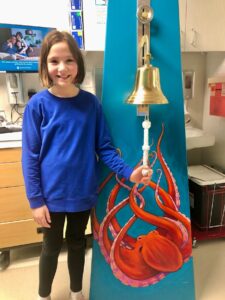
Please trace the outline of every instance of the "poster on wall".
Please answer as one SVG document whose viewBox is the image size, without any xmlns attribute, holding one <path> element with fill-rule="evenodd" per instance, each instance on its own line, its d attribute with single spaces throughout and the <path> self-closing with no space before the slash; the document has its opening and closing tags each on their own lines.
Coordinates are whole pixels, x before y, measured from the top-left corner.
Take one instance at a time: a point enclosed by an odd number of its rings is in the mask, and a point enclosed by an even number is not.
<svg viewBox="0 0 225 300">
<path fill-rule="evenodd" d="M 22 25 L 7 24 L 0 23 L 0 71 L 11 72 L 38 72 L 38 63 L 41 47 L 42 42 L 46 34 L 55 28 Z"/>
<path fill-rule="evenodd" d="M 94 239 L 90 299 L 95 300 L 151 299 L 158 300 L 195 300 L 193 273 L 192 247 L 186 154 L 182 84 L 182 74 L 180 54 L 178 0 L 162 1 L 151 1 L 154 12 L 150 37 L 151 53 L 154 59 L 151 63 L 159 68 L 162 89 L 169 102 L 165 105 L 150 105 L 150 112 L 151 127 L 149 140 L 150 142 L 149 163 L 153 171 L 152 179 L 147 186 L 137 186 L 110 172 L 105 166 L 101 165 L 101 179 L 99 183 L 99 198 L 97 206 L 93 212 L 92 217 Z M 129 165 L 135 167 L 142 162 L 143 127 L 142 129 L 143 116 L 137 116 L 136 105 L 127 104 L 126 99 L 133 89 L 137 67 L 137 21 L 136 17 L 137 5 L 137 0 L 108 0 L 107 24 L 102 103 L 104 112 L 111 131 L 114 145 L 119 149 L 122 156 Z M 166 22 L 168 10 L 170 13 L 170 22 Z M 129 14 L 126 13 L 129 6 Z"/>
<path fill-rule="evenodd" d="M 71 4 L 71 10 L 82 10 L 82 0 L 70 0 Z"/>
</svg>

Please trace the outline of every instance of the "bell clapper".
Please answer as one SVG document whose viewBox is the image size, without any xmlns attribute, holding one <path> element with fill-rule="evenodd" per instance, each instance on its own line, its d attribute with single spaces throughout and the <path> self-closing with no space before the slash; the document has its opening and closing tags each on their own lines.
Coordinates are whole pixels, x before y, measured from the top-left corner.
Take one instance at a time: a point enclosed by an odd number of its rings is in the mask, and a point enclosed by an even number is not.
<svg viewBox="0 0 225 300">
<path fill-rule="evenodd" d="M 148 156 L 150 148 L 149 143 L 149 130 L 151 126 L 151 122 L 149 121 L 149 117 L 150 116 L 146 115 L 144 121 L 142 122 L 142 126 L 144 130 L 144 143 L 142 147 L 143 153 L 143 166 L 148 166 Z M 145 177 L 148 173 L 148 171 L 146 170 L 142 170 L 143 177 L 144 175 Z"/>
</svg>

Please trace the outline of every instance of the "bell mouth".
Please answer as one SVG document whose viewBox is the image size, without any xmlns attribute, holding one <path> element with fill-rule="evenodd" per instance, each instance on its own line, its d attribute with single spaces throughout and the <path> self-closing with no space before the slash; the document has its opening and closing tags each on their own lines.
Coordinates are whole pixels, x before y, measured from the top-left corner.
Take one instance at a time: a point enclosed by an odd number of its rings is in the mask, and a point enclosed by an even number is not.
<svg viewBox="0 0 225 300">
<path fill-rule="evenodd" d="M 168 104 L 168 101 L 165 96 L 157 91 L 152 91 L 148 93 L 149 92 L 143 91 L 145 92 L 137 91 L 139 92 L 134 92 L 127 98 L 126 103 L 128 104 L 141 105 L 160 104 Z"/>
</svg>

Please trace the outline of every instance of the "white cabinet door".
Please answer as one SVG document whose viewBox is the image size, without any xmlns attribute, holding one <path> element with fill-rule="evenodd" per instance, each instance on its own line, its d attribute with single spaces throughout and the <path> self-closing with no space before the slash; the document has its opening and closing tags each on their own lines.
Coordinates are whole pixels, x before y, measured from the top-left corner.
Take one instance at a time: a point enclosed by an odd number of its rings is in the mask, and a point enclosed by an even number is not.
<svg viewBox="0 0 225 300">
<path fill-rule="evenodd" d="M 21 25 L 41 26 L 48 27 L 54 27 L 61 30 L 69 30 L 68 2 L 65 0 L 58 1 L 54 0 L 39 0 L 32 3 L 28 0 L 21 0 L 19 1 L 1 1 L 2 5 L 0 11 L 0 22 L 5 23 Z"/>
<path fill-rule="evenodd" d="M 104 51 L 105 49 L 105 42 L 106 24 L 107 10 L 106 1 L 94 0 L 83 0 L 83 12 L 84 32 L 85 50 L 88 51 Z"/>
<path fill-rule="evenodd" d="M 179 0 L 180 10 L 181 45 L 182 51 L 225 51 L 225 0 Z"/>
</svg>

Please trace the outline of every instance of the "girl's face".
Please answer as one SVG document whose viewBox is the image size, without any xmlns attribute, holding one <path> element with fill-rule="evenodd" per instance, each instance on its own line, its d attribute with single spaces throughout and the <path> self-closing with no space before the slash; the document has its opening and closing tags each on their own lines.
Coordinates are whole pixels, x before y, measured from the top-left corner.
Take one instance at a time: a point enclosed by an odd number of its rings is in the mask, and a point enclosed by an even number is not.
<svg viewBox="0 0 225 300">
<path fill-rule="evenodd" d="M 17 33 L 16 38 L 18 41 L 21 41 L 21 36 L 18 34 Z"/>
<path fill-rule="evenodd" d="M 47 63 L 48 73 L 50 77 L 53 82 L 53 85 L 59 87 L 57 88 L 62 88 L 69 87 L 72 85 L 74 86 L 75 79 L 77 75 L 78 69 L 77 63 L 76 62 L 71 53 L 67 43 L 65 42 L 59 42 L 52 46 L 49 52 L 47 59 Z"/>
</svg>

